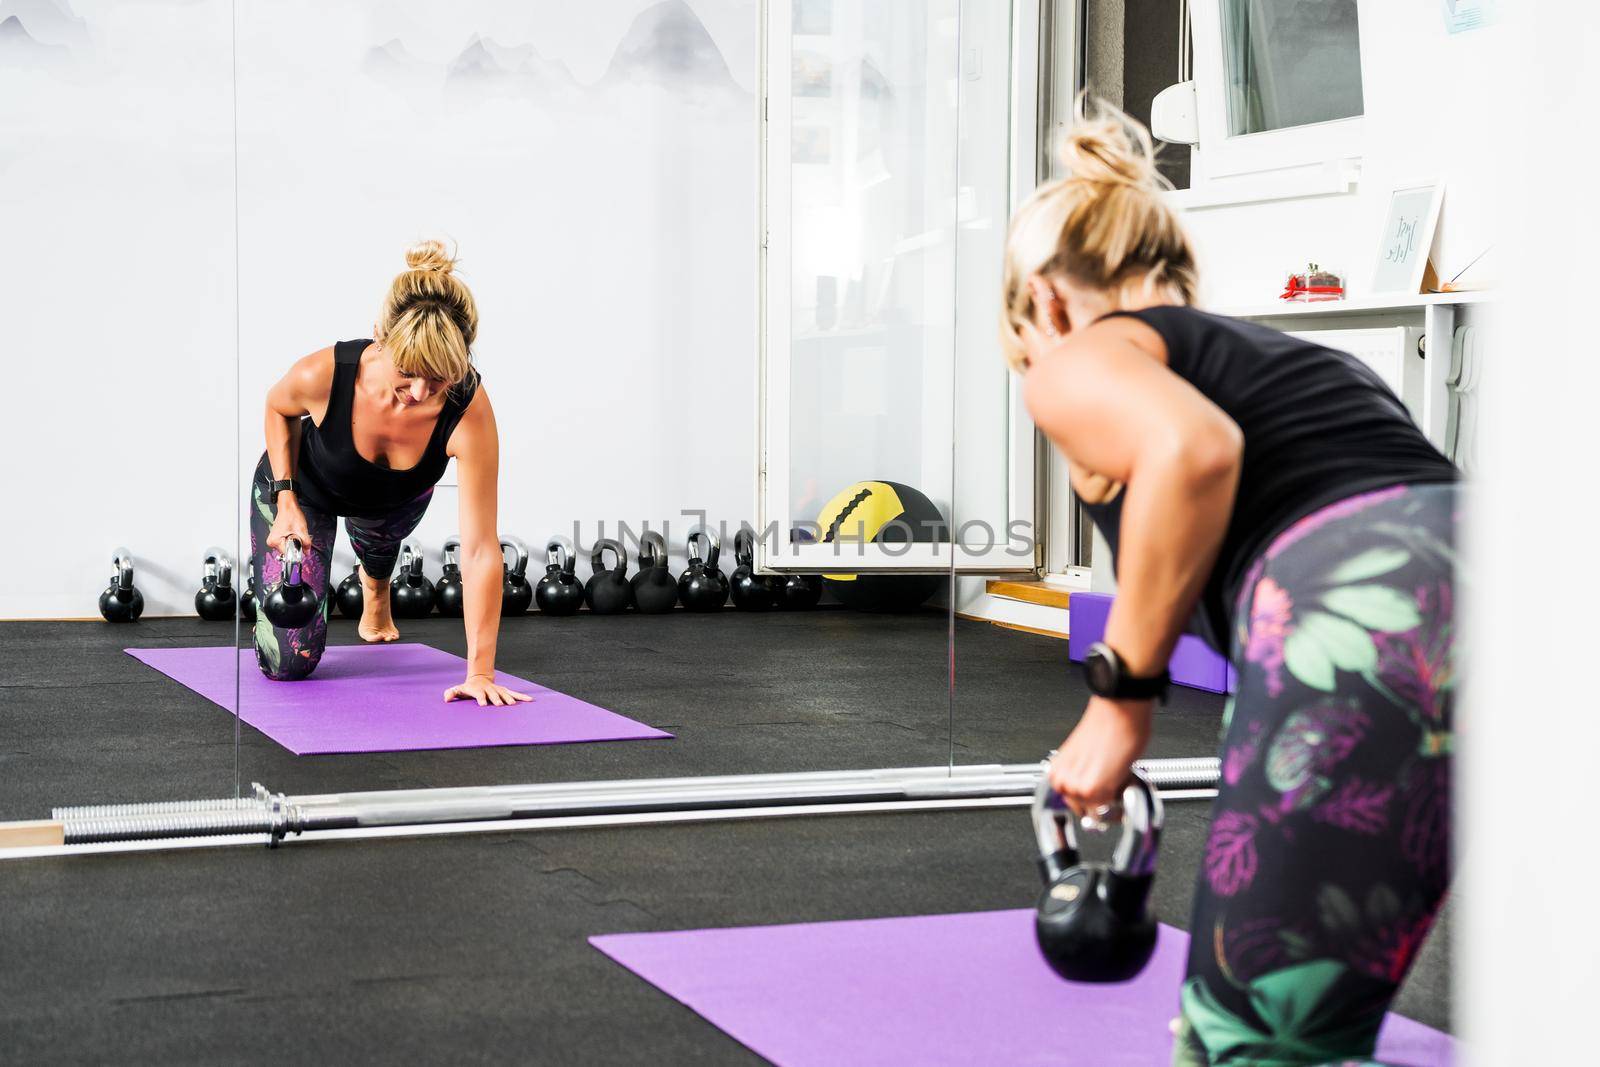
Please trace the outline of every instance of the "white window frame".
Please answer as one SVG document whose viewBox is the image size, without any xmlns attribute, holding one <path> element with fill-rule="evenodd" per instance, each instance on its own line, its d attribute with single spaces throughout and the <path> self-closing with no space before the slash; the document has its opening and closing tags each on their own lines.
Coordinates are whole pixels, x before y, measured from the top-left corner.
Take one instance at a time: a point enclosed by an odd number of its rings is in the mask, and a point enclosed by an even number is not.
<svg viewBox="0 0 1600 1067">
<path fill-rule="evenodd" d="M 1195 173 L 1207 180 L 1357 159 L 1363 155 L 1364 116 L 1355 117 L 1259 133 L 1229 136 L 1228 128 L 1226 76 L 1221 7 L 1224 0 L 1190 0 L 1199 142 L 1194 151 Z M 1367 34 L 1361 34 L 1361 61 L 1364 101 L 1367 96 Z M 1357 3 L 1359 22 L 1371 24 L 1364 16 L 1367 3 Z"/>
<path fill-rule="evenodd" d="M 757 277 L 759 367 L 757 376 L 758 448 L 756 495 L 757 535 L 814 521 L 814 516 L 791 515 L 780 502 L 789 500 L 790 410 L 776 390 L 789 381 L 791 353 L 790 213 L 792 101 L 788 86 L 792 62 L 792 0 L 763 0 L 761 7 L 761 58 L 759 88 L 760 149 L 759 262 Z M 954 573 L 970 575 L 1022 574 L 1036 571 L 1041 531 L 1036 509 L 1035 434 L 1020 401 L 1018 382 L 1010 383 L 1008 470 L 996 474 L 1008 481 L 1008 528 L 995 531 L 998 545 L 962 545 L 960 524 L 950 530 L 954 544 L 786 544 L 787 538 L 758 536 L 755 561 L 758 570 L 781 573 L 848 572 Z M 1040 4 L 1049 0 L 1011 0 L 1013 30 L 1010 57 L 1012 208 L 1033 189 L 1038 148 L 1037 108 Z M 1031 524 L 1028 551 L 1007 541 L 1011 523 L 1022 519 Z M 772 78 L 783 78 L 783 92 L 768 92 Z M 998 353 L 987 353 L 999 367 Z"/>
</svg>

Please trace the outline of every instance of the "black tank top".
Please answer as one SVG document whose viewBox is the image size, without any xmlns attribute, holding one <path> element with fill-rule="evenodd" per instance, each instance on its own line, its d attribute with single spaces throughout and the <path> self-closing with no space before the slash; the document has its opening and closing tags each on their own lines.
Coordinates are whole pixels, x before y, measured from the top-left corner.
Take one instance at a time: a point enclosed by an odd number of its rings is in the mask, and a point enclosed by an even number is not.
<svg viewBox="0 0 1600 1067">
<path fill-rule="evenodd" d="M 1179 305 L 1111 314 L 1135 318 L 1153 328 L 1165 342 L 1169 367 L 1230 416 L 1242 431 L 1244 446 L 1241 472 L 1231 519 L 1190 628 L 1219 651 L 1227 651 L 1233 609 L 1248 566 L 1281 530 L 1321 507 L 1354 494 L 1394 485 L 1456 481 L 1459 472 L 1425 437 L 1401 402 L 1376 373 L 1356 357 L 1263 327 Z M 1086 508 L 1116 556 L 1124 492 L 1109 503 Z"/>
<path fill-rule="evenodd" d="M 423 456 L 413 467 L 401 471 L 381 466 L 362 457 L 354 445 L 352 433 L 353 398 L 361 355 L 373 341 L 364 339 L 336 343 L 334 350 L 334 371 L 327 410 L 319 426 L 308 416 L 303 419 L 297 479 L 302 502 L 327 514 L 377 519 L 412 501 L 440 480 L 448 464 L 447 443 L 480 385 L 476 372 L 446 392 L 445 401 Z"/>
</svg>

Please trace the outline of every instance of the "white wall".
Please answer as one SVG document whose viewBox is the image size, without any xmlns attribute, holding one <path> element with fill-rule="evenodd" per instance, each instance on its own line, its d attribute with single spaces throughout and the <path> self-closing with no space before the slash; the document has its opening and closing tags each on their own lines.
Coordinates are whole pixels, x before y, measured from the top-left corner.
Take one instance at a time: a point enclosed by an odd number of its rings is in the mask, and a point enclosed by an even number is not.
<svg viewBox="0 0 1600 1067">
<path fill-rule="evenodd" d="M 1351 194 L 1197 209 L 1187 212 L 1187 221 L 1200 253 L 1206 303 L 1220 307 L 1266 304 L 1276 299 L 1288 273 L 1313 261 L 1344 274 L 1352 297 L 1370 292 L 1378 238 L 1392 185 L 1422 178 L 1441 178 L 1447 186 L 1434 262 L 1447 278 L 1493 242 L 1494 205 L 1493 166 L 1500 156 L 1515 149 L 1489 131 L 1485 120 L 1508 87 L 1494 73 L 1504 28 L 1495 26 L 1455 35 L 1446 33 L 1439 0 L 1361 0 L 1359 8 L 1364 98 L 1364 148 L 1359 189 Z M 1474 269 L 1473 277 L 1491 280 L 1496 272 L 1493 257 Z M 1214 179 L 1213 189 L 1226 189 L 1226 179 Z M 1204 154 L 1196 157 L 1196 174 L 1203 170 Z"/>
<path fill-rule="evenodd" d="M 8 381 L 6 412 L 0 424 L 6 498 L 0 532 L 0 618 L 93 616 L 119 542 L 133 551 L 149 613 L 191 608 L 203 550 L 234 541 L 234 350 L 232 174 L 228 6 L 100 0 L 0 1 L 0 354 Z"/>
<path fill-rule="evenodd" d="M 238 5 L 239 354 L 235 364 L 232 78 L 228 5 L 159 0 L 0 0 L 0 101 L 0 134 L 0 348 L 17 380 L 5 431 L 13 505 L 28 524 L 6 523 L 4 558 L 28 561 L 0 578 L 0 618 L 92 616 L 117 542 L 134 550 L 149 615 L 190 612 L 203 548 L 235 544 L 246 480 L 261 450 L 262 394 L 295 358 L 340 339 L 366 336 L 406 243 L 426 234 L 454 238 L 483 313 L 477 355 L 502 428 L 502 528 L 534 544 L 580 520 L 589 539 L 599 523 L 671 521 L 679 545 L 692 508 L 732 522 L 754 514 L 758 2 L 613 0 L 577 5 L 282 2 Z M 432 554 L 456 526 L 454 488 L 442 486 L 418 537 Z"/>
<path fill-rule="evenodd" d="M 1588 825 L 1595 801 L 1583 760 L 1600 746 L 1600 726 L 1588 678 L 1595 656 L 1595 604 L 1600 601 L 1600 573 L 1594 565 L 1596 505 L 1583 473 L 1590 455 L 1600 371 L 1593 348 L 1593 302 L 1566 278 L 1600 239 L 1600 213 L 1582 180 L 1600 160 L 1592 137 L 1595 57 L 1600 54 L 1600 14 L 1592 6 L 1530 0 L 1506 28 L 1509 63 L 1495 81 L 1507 88 L 1488 128 L 1499 135 L 1493 172 L 1506 211 L 1508 293 L 1501 336 L 1516 339 L 1514 358 L 1492 368 L 1484 391 L 1485 426 L 1493 433 L 1469 527 L 1474 558 L 1517 565 L 1475 567 L 1467 587 L 1470 684 L 1464 708 L 1459 798 L 1464 916 L 1457 1011 L 1476 1064 L 1579 1062 L 1593 1042 L 1595 1003 L 1600 996 L 1600 924 L 1593 909 L 1575 903 L 1600 872 Z M 1528 213 L 1537 224 L 1516 225 Z"/>
<path fill-rule="evenodd" d="M 240 13 L 240 177 L 242 276 L 241 420 L 247 477 L 262 449 L 260 397 L 292 359 L 339 339 L 370 335 L 371 324 L 407 241 L 442 234 L 459 242 L 462 270 L 480 305 L 481 329 L 475 352 L 501 425 L 501 530 L 523 537 L 535 554 L 553 532 L 598 537 L 600 524 L 671 521 L 673 545 L 681 545 L 692 508 L 732 523 L 754 515 L 757 3 L 695 5 L 614 1 L 589 5 L 397 4 L 378 9 L 307 2 L 250 6 Z M 437 550 L 458 525 L 454 487 L 441 486 L 417 535 L 437 575 Z M 341 572 L 354 560 L 341 541 Z"/>
</svg>

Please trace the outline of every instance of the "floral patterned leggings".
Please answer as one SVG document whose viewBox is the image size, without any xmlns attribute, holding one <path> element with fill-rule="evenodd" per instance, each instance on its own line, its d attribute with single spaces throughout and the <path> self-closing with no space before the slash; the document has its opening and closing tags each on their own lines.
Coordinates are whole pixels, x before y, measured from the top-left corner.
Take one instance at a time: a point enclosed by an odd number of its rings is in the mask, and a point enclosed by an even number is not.
<svg viewBox="0 0 1600 1067">
<path fill-rule="evenodd" d="M 1233 650 L 1239 685 L 1223 723 L 1221 784 L 1194 903 L 1191 945 L 1173 1064 L 1318 1065 L 1371 1057 L 1386 1010 L 1434 921 L 1450 882 L 1452 709 L 1454 700 L 1454 549 L 1458 487 L 1441 484 L 1390 487 L 1325 506 L 1282 533 L 1251 566 L 1238 604 Z"/>
<path fill-rule="evenodd" d="M 330 567 L 337 531 L 337 517 L 302 504 L 312 544 L 303 546 L 302 581 L 316 593 L 320 607 L 309 623 L 295 630 L 272 626 L 261 607 L 264 600 L 284 579 L 281 556 L 267 547 L 268 534 L 276 517 L 276 498 L 271 489 L 272 475 L 269 460 L 264 453 L 253 476 L 250 516 L 251 554 L 256 576 L 256 619 L 253 638 L 261 672 L 272 680 L 291 681 L 308 677 L 320 661 L 326 642 L 327 619 L 330 606 Z M 434 493 L 431 488 L 390 514 L 378 519 L 345 518 L 346 533 L 364 571 L 372 579 L 386 580 L 394 570 L 401 544 L 420 522 Z"/>
</svg>

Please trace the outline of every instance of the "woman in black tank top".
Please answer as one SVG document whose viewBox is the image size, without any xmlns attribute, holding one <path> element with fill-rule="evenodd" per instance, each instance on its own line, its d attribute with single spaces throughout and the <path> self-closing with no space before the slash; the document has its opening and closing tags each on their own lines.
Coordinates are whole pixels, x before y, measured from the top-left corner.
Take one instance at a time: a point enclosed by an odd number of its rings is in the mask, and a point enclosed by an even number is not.
<svg viewBox="0 0 1600 1067">
<path fill-rule="evenodd" d="M 487 393 L 469 357 L 477 326 L 476 305 L 441 244 L 429 240 L 407 251 L 407 269 L 396 278 L 380 315 L 375 340 L 344 341 L 299 360 L 267 394 L 265 429 L 267 445 L 252 481 L 252 555 L 258 580 L 255 643 L 260 669 L 271 679 L 289 681 L 309 677 L 324 652 L 336 521 L 341 515 L 358 560 L 365 602 L 357 633 L 368 642 L 392 642 L 400 636 L 391 616 L 388 585 L 402 541 L 419 523 L 451 457 L 458 461 L 461 555 L 468 658 L 467 677 L 444 693 L 444 700 L 474 699 L 481 705 L 507 705 L 532 698 L 497 684 L 494 667 L 503 582 L 503 560 L 497 525 L 498 433 Z M 318 610 L 306 624 L 292 629 L 273 625 L 261 604 L 284 581 L 282 552 L 292 538 L 302 549 L 301 578 L 318 595 Z"/>
<path fill-rule="evenodd" d="M 1350 355 L 1194 309 L 1196 263 L 1179 221 L 1161 197 L 1145 130 L 1113 111 L 1070 130 L 1064 146 L 1067 177 L 1040 187 L 1013 219 L 1007 248 L 1002 341 L 1035 422 L 1069 460 L 1073 485 L 1112 548 L 1119 587 L 1103 638 L 1085 664 L 1091 699 L 1049 766 L 1050 783 L 1087 822 L 1107 818 L 1155 726 L 1155 697 L 1165 692 L 1167 662 L 1186 624 L 1231 657 L 1239 682 L 1226 710 L 1221 741 L 1222 779 L 1195 896 L 1175 1064 L 1314 1063 L 1371 1057 L 1386 1009 L 1432 922 L 1449 883 L 1456 473 L 1376 375 Z"/>
</svg>

